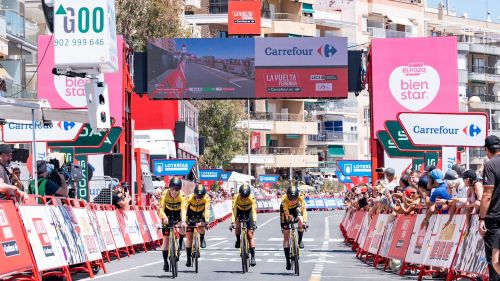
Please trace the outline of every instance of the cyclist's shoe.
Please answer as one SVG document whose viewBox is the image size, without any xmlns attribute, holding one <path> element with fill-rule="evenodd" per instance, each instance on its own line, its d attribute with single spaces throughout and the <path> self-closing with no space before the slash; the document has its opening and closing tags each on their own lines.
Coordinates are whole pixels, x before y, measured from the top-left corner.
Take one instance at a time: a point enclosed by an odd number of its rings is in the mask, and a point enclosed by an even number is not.
<svg viewBox="0 0 500 281">
<path fill-rule="evenodd" d="M 205 239 L 202 239 L 201 242 L 201 248 L 206 248 L 206 244 Z"/>
<path fill-rule="evenodd" d="M 236 240 L 235 244 L 235 248 L 240 248 L 240 240 Z"/>
<path fill-rule="evenodd" d="M 256 267 L 256 261 L 254 256 L 252 255 L 251 257 L 250 266 L 254 267 L 255 265 Z"/>
<path fill-rule="evenodd" d="M 299 243 L 299 247 L 300 249 L 304 249 L 304 244 L 301 240 Z"/>
<path fill-rule="evenodd" d="M 189 257 L 187 258 L 186 267 L 192 267 L 192 264 L 191 257 Z"/>
<path fill-rule="evenodd" d="M 290 259 L 287 259 L 286 262 L 286 270 L 291 270 L 291 264 Z"/>
<path fill-rule="evenodd" d="M 170 271 L 169 270 L 169 266 L 168 262 L 165 261 L 164 263 L 163 270 L 166 272 Z"/>
</svg>

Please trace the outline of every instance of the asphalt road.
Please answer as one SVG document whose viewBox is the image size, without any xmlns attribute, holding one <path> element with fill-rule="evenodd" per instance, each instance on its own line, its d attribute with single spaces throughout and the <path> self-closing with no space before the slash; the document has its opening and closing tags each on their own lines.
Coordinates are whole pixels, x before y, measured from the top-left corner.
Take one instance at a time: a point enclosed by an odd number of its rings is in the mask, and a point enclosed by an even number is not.
<svg viewBox="0 0 500 281">
<path fill-rule="evenodd" d="M 385 281 L 390 280 L 412 280 L 407 278 L 401 278 L 391 273 L 386 273 L 365 264 L 355 258 L 355 254 L 344 244 L 338 227 L 344 213 L 343 211 L 309 213 L 309 229 L 304 236 L 305 249 L 302 253 L 300 264 L 301 276 L 294 276 L 291 271 L 286 271 L 282 245 L 282 239 L 277 213 L 259 214 L 256 238 L 257 244 L 256 251 L 257 267 L 250 267 L 248 274 L 242 274 L 239 253 L 234 247 L 235 236 L 228 229 L 229 221 L 219 224 L 207 234 L 207 248 L 202 250 L 200 261 L 200 273 L 194 273 L 193 268 L 185 268 L 185 252 L 180 258 L 178 280 L 270 280 L 274 281 L 287 280 L 306 280 L 310 281 L 331 280 L 358 280 L 365 279 Z M 94 279 L 80 278 L 80 280 L 101 280 L 105 281 L 132 280 L 151 280 L 171 279 L 171 274 L 162 270 L 163 263 L 160 251 L 151 251 L 147 253 L 139 253 L 128 258 L 124 258 L 106 264 L 108 270 L 108 274 L 98 273 Z"/>
</svg>

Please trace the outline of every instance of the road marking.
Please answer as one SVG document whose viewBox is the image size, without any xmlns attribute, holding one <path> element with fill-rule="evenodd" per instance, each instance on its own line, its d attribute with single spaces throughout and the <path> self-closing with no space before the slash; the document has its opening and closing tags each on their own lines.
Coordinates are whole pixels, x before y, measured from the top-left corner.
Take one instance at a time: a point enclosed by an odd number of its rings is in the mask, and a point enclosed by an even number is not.
<svg viewBox="0 0 500 281">
<path fill-rule="evenodd" d="M 267 239 L 267 241 L 272 242 L 283 241 L 283 237 L 279 237 L 281 238 L 271 238 Z M 313 242 L 316 240 L 313 238 L 303 238 L 302 241 L 305 242 Z"/>
<path fill-rule="evenodd" d="M 163 263 L 163 260 L 159 261 L 157 261 L 145 264 L 138 266 L 132 267 L 127 269 L 121 270 L 103 275 L 99 275 L 94 277 L 93 279 L 89 278 L 80 279 L 80 281 L 83 281 L 100 279 L 116 275 L 128 272 L 146 267 L 147 267 Z"/>
<path fill-rule="evenodd" d="M 257 226 L 260 228 L 261 228 L 269 223 L 274 220 L 279 218 L 280 217 L 276 216 L 272 218 L 267 220 L 267 221 L 260 225 Z"/>
<path fill-rule="evenodd" d="M 227 240 L 227 238 L 223 237 L 209 237 L 205 240 L 210 241 L 218 241 Z"/>
<path fill-rule="evenodd" d="M 325 258 L 325 254 L 321 253 L 318 258 L 318 260 L 314 267 L 310 277 L 308 281 L 320 281 L 321 279 L 321 275 L 324 269 L 324 264 L 329 263 Z M 328 246 L 330 239 L 330 226 L 329 219 L 333 216 L 328 216 L 330 217 L 325 217 L 324 221 L 324 225 L 325 229 L 322 248 L 320 248 L 324 251 L 328 250 Z"/>
<path fill-rule="evenodd" d="M 216 76 L 224 81 L 225 81 L 234 85 L 240 88 L 241 88 L 243 87 L 235 83 L 230 80 L 227 80 L 227 78 L 225 78 L 219 75 L 214 72 L 208 71 L 210 73 L 215 76 Z M 203 67 L 208 68 L 211 70 L 213 69 L 206 66 Z M 235 76 L 234 74 L 230 73 L 227 74 L 233 74 L 231 75 Z M 205 70 L 207 70 L 206 68 Z"/>
<path fill-rule="evenodd" d="M 228 242 L 228 240 L 224 240 L 224 241 L 219 242 L 208 246 L 207 249 L 210 249 L 218 245 Z"/>
</svg>

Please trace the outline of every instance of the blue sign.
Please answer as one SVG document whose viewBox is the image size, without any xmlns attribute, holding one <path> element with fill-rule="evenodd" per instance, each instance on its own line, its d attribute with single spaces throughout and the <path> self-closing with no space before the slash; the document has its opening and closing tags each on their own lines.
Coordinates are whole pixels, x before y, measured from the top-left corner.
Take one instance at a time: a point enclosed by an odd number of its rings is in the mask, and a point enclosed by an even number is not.
<svg viewBox="0 0 500 281">
<path fill-rule="evenodd" d="M 338 160 L 337 163 L 339 167 L 339 168 L 345 176 L 352 177 L 360 176 L 365 177 L 370 177 L 372 173 L 372 168 L 371 161 L 369 160 Z"/>
<path fill-rule="evenodd" d="M 231 170 L 230 172 L 222 172 L 221 176 L 220 177 L 220 181 L 227 182 L 231 176 L 232 174 Z"/>
<path fill-rule="evenodd" d="M 185 176 L 189 174 L 196 163 L 196 160 L 192 159 L 154 159 L 153 162 L 154 171 L 153 172 L 155 176 Z"/>
<path fill-rule="evenodd" d="M 341 172 L 339 171 L 335 171 L 335 173 L 339 181 L 339 182 L 344 183 L 353 183 L 353 182 L 350 177 L 346 176 Z"/>
<path fill-rule="evenodd" d="M 218 181 L 220 178 L 223 172 L 223 170 L 221 169 L 200 169 L 199 172 L 199 180 L 205 181 L 204 180 Z"/>
<path fill-rule="evenodd" d="M 259 182 L 262 183 L 274 183 L 278 181 L 279 177 L 279 175 L 260 175 L 259 178 Z"/>
</svg>

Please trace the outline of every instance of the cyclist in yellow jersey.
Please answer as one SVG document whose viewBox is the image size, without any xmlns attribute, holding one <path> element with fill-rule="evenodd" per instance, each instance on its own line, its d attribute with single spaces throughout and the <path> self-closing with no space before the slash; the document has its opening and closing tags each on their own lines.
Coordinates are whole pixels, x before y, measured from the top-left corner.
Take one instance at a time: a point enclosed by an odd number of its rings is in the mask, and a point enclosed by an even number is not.
<svg viewBox="0 0 500 281">
<path fill-rule="evenodd" d="M 235 229 L 236 239 L 235 248 L 239 248 L 240 246 L 241 223 L 236 220 L 239 219 L 247 219 L 247 238 L 250 244 L 249 250 L 251 257 L 251 261 L 250 266 L 256 266 L 255 255 L 255 241 L 253 237 L 254 231 L 256 227 L 257 217 L 257 207 L 256 200 L 254 196 L 251 192 L 250 185 L 244 184 L 239 187 L 239 193 L 234 196 L 232 204 L 232 222 L 231 227 Z"/>
<path fill-rule="evenodd" d="M 207 192 L 206 188 L 202 185 L 198 184 L 193 193 L 187 198 L 186 205 L 187 210 L 186 213 L 188 226 L 186 234 L 186 248 L 187 260 L 186 267 L 192 267 L 191 260 L 194 227 L 196 227 L 199 234 L 200 234 L 201 248 L 206 248 L 206 243 L 204 239 L 205 234 L 205 230 L 204 226 L 209 222 L 210 212 L 210 197 L 206 194 Z"/>
<path fill-rule="evenodd" d="M 297 220 L 298 224 L 298 242 L 301 249 L 305 247 L 302 241 L 303 234 L 306 227 L 307 221 L 307 206 L 304 199 L 304 196 L 300 194 L 298 189 L 294 186 L 289 186 L 287 189 L 287 194 L 283 197 L 280 208 L 280 220 L 281 226 L 284 236 L 283 244 L 286 261 L 286 269 L 289 270 L 291 269 L 290 253 L 290 245 L 289 241 L 290 233 L 288 222 Z"/>
<path fill-rule="evenodd" d="M 169 189 L 167 189 L 162 193 L 160 201 L 159 213 L 163 223 L 163 235 L 162 251 L 164 262 L 164 271 L 169 271 L 168 257 L 169 237 L 169 229 L 164 226 L 169 225 L 169 219 L 172 219 L 180 228 L 179 249 L 181 249 L 182 241 L 185 233 L 184 229 L 186 226 L 186 208 L 185 206 L 186 202 L 184 194 L 181 190 L 182 186 L 181 178 L 175 177 L 170 180 Z"/>
</svg>

